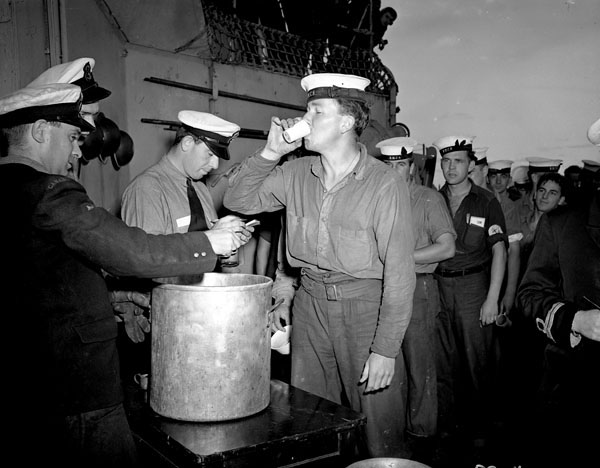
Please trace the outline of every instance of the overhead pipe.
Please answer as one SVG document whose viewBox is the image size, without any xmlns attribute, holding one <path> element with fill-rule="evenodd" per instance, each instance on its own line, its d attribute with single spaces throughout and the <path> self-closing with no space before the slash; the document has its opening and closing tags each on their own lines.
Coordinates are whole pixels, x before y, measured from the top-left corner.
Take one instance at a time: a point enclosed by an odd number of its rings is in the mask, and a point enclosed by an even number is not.
<svg viewBox="0 0 600 468">
<path fill-rule="evenodd" d="M 261 130 L 255 129 L 241 128 L 239 135 L 240 138 L 256 139 L 261 140 L 267 140 L 268 131 Z M 181 126 L 181 122 L 173 121 L 156 119 L 146 118 L 142 118 L 141 121 L 143 123 L 159 125 L 167 126 L 166 130 L 170 130 L 174 131 Z"/>
<path fill-rule="evenodd" d="M 303 113 L 306 112 L 306 107 L 297 105 L 270 100 L 224 91 L 219 91 L 218 95 L 223 97 L 236 99 L 270 106 L 296 110 Z M 144 81 L 167 86 L 189 90 L 212 95 L 213 93 L 213 89 L 181 82 L 154 77 L 145 77 Z"/>
</svg>

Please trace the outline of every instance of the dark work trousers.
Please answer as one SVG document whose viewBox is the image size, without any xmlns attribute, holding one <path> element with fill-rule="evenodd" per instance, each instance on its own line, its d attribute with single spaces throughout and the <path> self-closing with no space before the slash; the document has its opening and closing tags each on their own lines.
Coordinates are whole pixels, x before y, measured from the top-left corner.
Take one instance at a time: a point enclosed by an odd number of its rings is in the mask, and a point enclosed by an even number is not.
<svg viewBox="0 0 600 468">
<path fill-rule="evenodd" d="M 492 420 L 494 400 L 493 388 L 495 374 L 494 333 L 496 328 L 492 325 L 482 327 L 480 323 L 480 309 L 487 296 L 489 284 L 489 275 L 485 271 L 464 276 L 452 277 L 438 277 L 441 306 L 436 322 L 437 332 L 437 366 L 439 431 L 453 433 L 457 426 L 463 426 L 467 431 L 467 435 L 473 439 L 484 439 L 489 436 Z"/>
<path fill-rule="evenodd" d="M 436 355 L 435 351 L 436 341 L 436 317 L 439 311 L 440 304 L 437 280 L 432 274 L 417 274 L 412 316 L 402 344 L 402 351 L 406 368 L 407 395 L 407 432 L 417 436 L 432 436 L 436 434 L 437 420 L 437 408 Z"/>
<path fill-rule="evenodd" d="M 138 458 L 136 446 L 129 426 L 123 405 L 119 404 L 112 407 L 65 417 L 60 425 L 48 437 L 54 444 L 48 456 L 55 457 L 58 466 L 71 468 L 80 467 L 98 468 L 102 467 L 131 468 L 138 466 Z"/>
<path fill-rule="evenodd" d="M 364 367 L 369 356 L 377 325 L 382 292 L 381 280 L 366 279 L 360 280 L 338 273 L 333 273 L 320 276 L 303 272 L 300 287 L 295 296 L 293 310 L 291 384 L 301 389 L 338 403 L 342 403 L 342 394 L 346 397 L 352 409 L 364 414 L 367 419 L 366 430 L 368 451 L 371 457 L 404 457 L 407 453 L 404 442 L 405 421 L 406 417 L 404 403 L 406 388 L 403 380 L 404 366 L 401 354 L 396 359 L 395 372 L 391 385 L 385 389 L 367 394 L 364 393 L 365 383 L 358 384 Z"/>
</svg>

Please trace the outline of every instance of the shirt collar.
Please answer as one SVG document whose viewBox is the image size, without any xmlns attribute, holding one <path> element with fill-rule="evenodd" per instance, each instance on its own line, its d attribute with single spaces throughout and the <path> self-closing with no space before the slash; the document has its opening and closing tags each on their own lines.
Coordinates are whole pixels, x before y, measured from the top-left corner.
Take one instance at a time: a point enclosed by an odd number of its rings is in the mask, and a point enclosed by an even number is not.
<svg viewBox="0 0 600 468">
<path fill-rule="evenodd" d="M 167 176 L 177 182 L 180 182 L 184 185 L 186 185 L 188 177 L 179 170 L 170 160 L 167 155 L 164 155 L 158 163 L 158 165 L 164 172 Z"/>
<path fill-rule="evenodd" d="M 469 191 L 466 195 L 465 198 L 469 196 L 477 196 L 481 194 L 485 190 L 478 186 L 471 180 L 471 186 Z M 439 191 L 448 197 L 449 193 L 449 186 L 446 182 Z"/>
<path fill-rule="evenodd" d="M 353 169 L 352 173 L 357 180 L 361 180 L 365 178 L 365 174 L 367 158 L 368 154 L 366 148 L 362 143 L 358 143 L 359 153 L 359 160 Z M 317 157 L 311 164 L 311 171 L 316 177 L 321 178 L 323 174 L 323 167 L 321 157 Z"/>
<path fill-rule="evenodd" d="M 492 192 L 496 198 L 500 201 L 501 200 L 503 201 L 509 199 L 509 194 L 507 190 L 501 193 L 496 193 L 496 192 L 492 190 Z"/>
</svg>

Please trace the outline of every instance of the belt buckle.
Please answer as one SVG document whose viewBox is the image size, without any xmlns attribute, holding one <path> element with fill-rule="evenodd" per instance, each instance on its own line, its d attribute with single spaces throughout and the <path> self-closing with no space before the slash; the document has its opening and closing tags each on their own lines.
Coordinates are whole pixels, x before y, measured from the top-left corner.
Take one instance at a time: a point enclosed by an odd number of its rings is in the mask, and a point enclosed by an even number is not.
<svg viewBox="0 0 600 468">
<path fill-rule="evenodd" d="M 325 287 L 327 299 L 330 301 L 337 301 L 341 299 L 341 290 L 340 292 L 335 284 L 326 284 Z"/>
</svg>

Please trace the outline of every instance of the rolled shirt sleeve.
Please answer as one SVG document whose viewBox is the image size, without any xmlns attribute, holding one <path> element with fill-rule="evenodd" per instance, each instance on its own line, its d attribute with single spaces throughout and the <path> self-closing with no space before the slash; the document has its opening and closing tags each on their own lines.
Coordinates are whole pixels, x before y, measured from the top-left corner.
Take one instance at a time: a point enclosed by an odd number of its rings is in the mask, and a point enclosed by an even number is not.
<svg viewBox="0 0 600 468">
<path fill-rule="evenodd" d="M 508 248 L 508 237 L 507 235 L 505 218 L 500 205 L 497 199 L 491 198 L 489 201 L 489 206 L 487 226 L 487 242 L 490 247 L 496 243 L 501 241 L 505 243 L 505 247 Z"/>
</svg>

